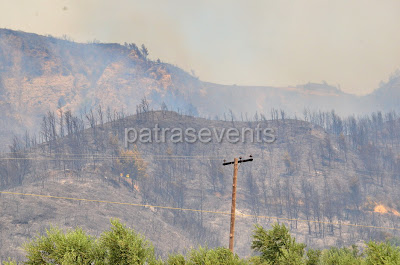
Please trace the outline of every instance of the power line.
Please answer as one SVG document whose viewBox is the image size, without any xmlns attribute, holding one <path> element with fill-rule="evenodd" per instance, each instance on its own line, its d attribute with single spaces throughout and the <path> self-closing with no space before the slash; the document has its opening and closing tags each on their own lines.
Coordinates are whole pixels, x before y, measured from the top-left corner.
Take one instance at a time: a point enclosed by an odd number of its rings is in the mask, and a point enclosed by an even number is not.
<svg viewBox="0 0 400 265">
<path fill-rule="evenodd" d="M 186 208 L 182 208 L 167 206 L 160 206 L 156 205 L 142 204 L 123 202 L 107 201 L 103 200 L 87 199 L 81 198 L 67 197 L 48 195 L 34 194 L 24 193 L 12 192 L 0 191 L 1 194 L 19 195 L 26 196 L 36 197 L 49 198 L 59 199 L 70 200 L 78 201 L 93 202 L 104 203 L 108 204 L 125 205 L 143 207 L 150 207 L 164 209 L 176 210 L 185 211 L 199 212 L 210 213 L 219 214 L 230 215 L 230 213 L 225 212 L 211 211 Z"/>
<path fill-rule="evenodd" d="M 165 206 L 154 205 L 133 203 L 124 202 L 120 202 L 101 200 L 79 198 L 71 197 L 67 197 L 48 195 L 34 194 L 14 192 L 0 191 L 0 194 L 17 195 L 34 197 L 58 199 L 78 201 L 93 202 L 104 203 L 108 204 L 121 205 L 133 206 L 142 207 L 150 207 L 162 209 L 177 210 L 182 211 L 199 212 L 217 214 L 226 215 L 230 215 L 233 213 L 226 212 L 207 210 L 202 210 L 196 209 Z M 250 214 L 236 213 L 237 216 L 247 218 L 245 217 L 268 219 L 273 219 L 285 221 L 293 221 L 311 223 L 316 223 L 334 225 L 338 225 L 351 227 L 355 227 L 377 229 L 400 231 L 400 228 L 388 227 L 380 226 L 366 225 L 347 223 L 336 222 L 322 221 L 310 220 L 294 218 L 290 218 L 271 216 L 252 215 Z"/>
<path fill-rule="evenodd" d="M 75 159 L 104 159 L 127 158 L 131 158 L 135 155 L 131 154 L 119 155 L 93 154 L 61 154 L 53 153 L 49 155 L 43 154 L 38 154 L 42 156 L 40 157 L 16 157 L 10 156 L 0 157 L 0 160 L 35 160 L 56 159 L 62 160 Z M 225 157 L 221 156 L 216 156 L 194 155 L 160 155 L 140 154 L 141 157 L 149 157 L 150 159 L 155 160 L 166 159 L 164 160 L 171 159 L 180 159 L 184 160 L 191 159 L 197 159 L 201 158 L 211 160 L 221 160 Z M 29 153 L 28 154 L 32 154 L 38 155 L 34 153 Z M 145 160 L 142 158 L 141 159 Z"/>
<path fill-rule="evenodd" d="M 54 161 L 52 160 L 61 161 L 82 161 L 83 159 L 90 160 L 94 160 L 103 161 L 121 158 L 127 158 L 125 157 L 98 157 L 100 158 L 92 157 L 69 158 L 50 158 L 52 157 L 46 158 L 39 158 L 35 157 L 37 158 L 0 158 L 0 160 L 23 160 L 44 161 Z M 149 158 L 143 159 L 145 158 L 132 158 L 136 161 L 155 161 L 153 160 L 161 161 L 165 160 L 166 161 L 174 160 L 175 161 L 183 161 L 194 160 L 198 160 L 198 158 L 152 158 L 154 159 Z M 220 159 L 208 159 L 206 160 L 221 161 L 221 159 Z"/>
<path fill-rule="evenodd" d="M 23 155 L 41 155 L 45 156 L 56 155 L 77 156 L 94 156 L 92 155 L 99 156 L 115 157 L 122 156 L 131 156 L 128 154 L 124 155 L 118 154 L 120 155 L 115 155 L 100 153 L 91 153 L 93 154 L 87 153 L 80 153 L 76 154 L 72 153 L 56 153 L 52 152 L 47 154 L 46 153 L 24 152 L 13 152 L 9 153 L 4 153 L 1 155 L 25 154 Z M 145 156 L 166 157 L 197 157 L 197 158 L 201 157 L 202 158 L 206 156 L 204 155 L 179 155 L 159 154 L 161 155 L 155 154 L 141 154 L 141 156 Z M 219 158 L 224 158 L 224 156 L 208 156 L 206 157 Z"/>
</svg>

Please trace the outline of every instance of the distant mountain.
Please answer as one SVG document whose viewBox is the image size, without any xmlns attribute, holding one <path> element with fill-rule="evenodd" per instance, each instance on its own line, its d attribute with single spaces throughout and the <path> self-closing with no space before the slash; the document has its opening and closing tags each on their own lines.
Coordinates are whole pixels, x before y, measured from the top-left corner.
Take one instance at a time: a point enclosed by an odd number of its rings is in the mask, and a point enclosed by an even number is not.
<svg viewBox="0 0 400 265">
<path fill-rule="evenodd" d="M 380 109 L 385 111 L 396 110 L 400 110 L 400 72 L 395 72 L 389 79 L 387 83 L 382 83 L 380 87 L 370 94 L 365 97 L 368 102 L 377 109 Z"/>
<path fill-rule="evenodd" d="M 22 132 L 24 128 L 37 129 L 36 124 L 47 111 L 61 108 L 65 110 L 69 109 L 76 113 L 82 112 L 100 104 L 105 108 L 134 113 L 139 102 L 145 96 L 156 105 L 160 105 L 164 100 L 167 104 L 183 110 L 192 109 L 188 95 L 195 97 L 199 92 L 198 86 L 201 82 L 178 68 L 168 64 L 147 60 L 145 56 L 136 45 L 103 44 L 99 43 L 83 44 L 22 32 L 0 29 L 0 109 L 3 115 L 0 119 L 2 135 L 9 138 L 11 132 Z"/>
<path fill-rule="evenodd" d="M 13 133 L 21 134 L 26 130 L 37 131 L 37 125 L 46 111 L 60 109 L 65 110 L 69 109 L 76 113 L 82 113 L 101 104 L 104 110 L 108 108 L 134 114 L 142 98 L 146 97 L 152 107 L 158 109 L 162 105 L 179 112 L 210 117 L 227 115 L 232 111 L 238 119 L 247 114 L 253 116 L 255 112 L 268 114 L 272 108 L 284 109 L 292 115 L 302 116 L 304 108 L 328 110 L 335 109 L 337 114 L 346 114 L 372 112 L 378 109 L 399 109 L 399 82 L 390 82 L 369 96 L 359 97 L 345 93 L 327 84 L 308 84 L 290 87 L 265 87 L 222 85 L 204 82 L 177 67 L 167 63 L 149 60 L 144 52 L 134 44 L 96 43 L 82 44 L 47 36 L 4 29 L 0 29 L 0 110 L 2 114 L 0 121 L 0 150 L 8 144 Z"/>
</svg>

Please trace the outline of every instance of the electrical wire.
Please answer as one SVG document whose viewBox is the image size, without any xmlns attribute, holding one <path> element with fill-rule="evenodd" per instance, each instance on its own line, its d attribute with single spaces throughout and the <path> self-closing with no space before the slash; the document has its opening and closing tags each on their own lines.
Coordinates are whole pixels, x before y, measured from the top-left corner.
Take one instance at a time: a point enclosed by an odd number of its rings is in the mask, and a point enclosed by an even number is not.
<svg viewBox="0 0 400 265">
<path fill-rule="evenodd" d="M 55 199 L 70 200 L 76 201 L 93 202 L 110 204 L 119 205 L 123 205 L 141 207 L 149 207 L 163 209 L 184 211 L 197 212 L 217 214 L 226 215 L 231 215 L 231 212 L 226 212 L 207 210 L 203 210 L 195 209 L 164 206 L 144 204 L 111 201 L 91 199 L 68 197 L 48 195 L 34 194 L 14 192 L 0 191 L 0 194 L 17 195 L 35 197 Z M 268 219 L 273 219 L 285 221 L 293 221 L 311 223 L 316 223 L 332 225 L 338 225 L 342 226 L 355 227 L 377 229 L 387 230 L 400 231 L 400 228 L 379 226 L 357 224 L 336 222 L 322 221 L 300 219 L 294 218 L 290 218 L 271 216 L 263 216 L 247 214 L 239 213 L 235 213 L 235 216 L 247 218 L 245 217 Z"/>
</svg>

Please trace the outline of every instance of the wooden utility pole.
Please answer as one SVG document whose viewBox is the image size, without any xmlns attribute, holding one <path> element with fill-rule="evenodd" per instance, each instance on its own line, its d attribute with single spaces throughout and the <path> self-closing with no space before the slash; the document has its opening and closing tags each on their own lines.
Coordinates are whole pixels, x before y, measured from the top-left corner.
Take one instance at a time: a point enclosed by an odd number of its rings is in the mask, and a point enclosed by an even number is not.
<svg viewBox="0 0 400 265">
<path fill-rule="evenodd" d="M 236 201 L 236 192 L 237 182 L 238 162 L 238 158 L 234 158 L 234 171 L 233 176 L 232 195 L 231 215 L 230 229 L 229 248 L 231 251 L 232 252 L 233 252 L 234 244 L 234 239 L 235 221 Z"/>
<path fill-rule="evenodd" d="M 242 158 L 234 158 L 234 162 L 225 162 L 224 160 L 223 166 L 227 165 L 234 164 L 233 178 L 232 193 L 231 217 L 230 225 L 229 246 L 230 251 L 233 253 L 234 246 L 234 242 L 235 222 L 236 202 L 236 196 L 237 182 L 238 164 L 240 163 L 253 161 L 252 157 L 250 154 L 250 159 L 242 160 Z"/>
</svg>

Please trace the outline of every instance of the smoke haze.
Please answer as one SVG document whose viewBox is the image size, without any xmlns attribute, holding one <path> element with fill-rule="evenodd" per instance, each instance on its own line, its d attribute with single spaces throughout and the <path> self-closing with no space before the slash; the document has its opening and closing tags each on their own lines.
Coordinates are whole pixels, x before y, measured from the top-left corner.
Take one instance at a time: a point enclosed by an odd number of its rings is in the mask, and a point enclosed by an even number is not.
<svg viewBox="0 0 400 265">
<path fill-rule="evenodd" d="M 0 0 L 0 27 L 56 36 L 67 35 L 76 41 L 85 42 L 95 39 L 105 42 L 134 42 L 138 44 L 144 43 L 150 49 L 150 57 L 178 65 L 189 72 L 192 68 L 203 81 L 226 84 L 283 86 L 324 81 L 340 87 L 343 91 L 356 94 L 366 94 L 378 87 L 381 80 L 386 80 L 390 74 L 399 68 L 400 60 L 400 1 L 344 1 L 311 0 L 303 1 L 215 1 L 129 1 L 125 0 L 107 1 L 103 0 L 71 1 L 64 0 L 10 1 Z"/>
</svg>

